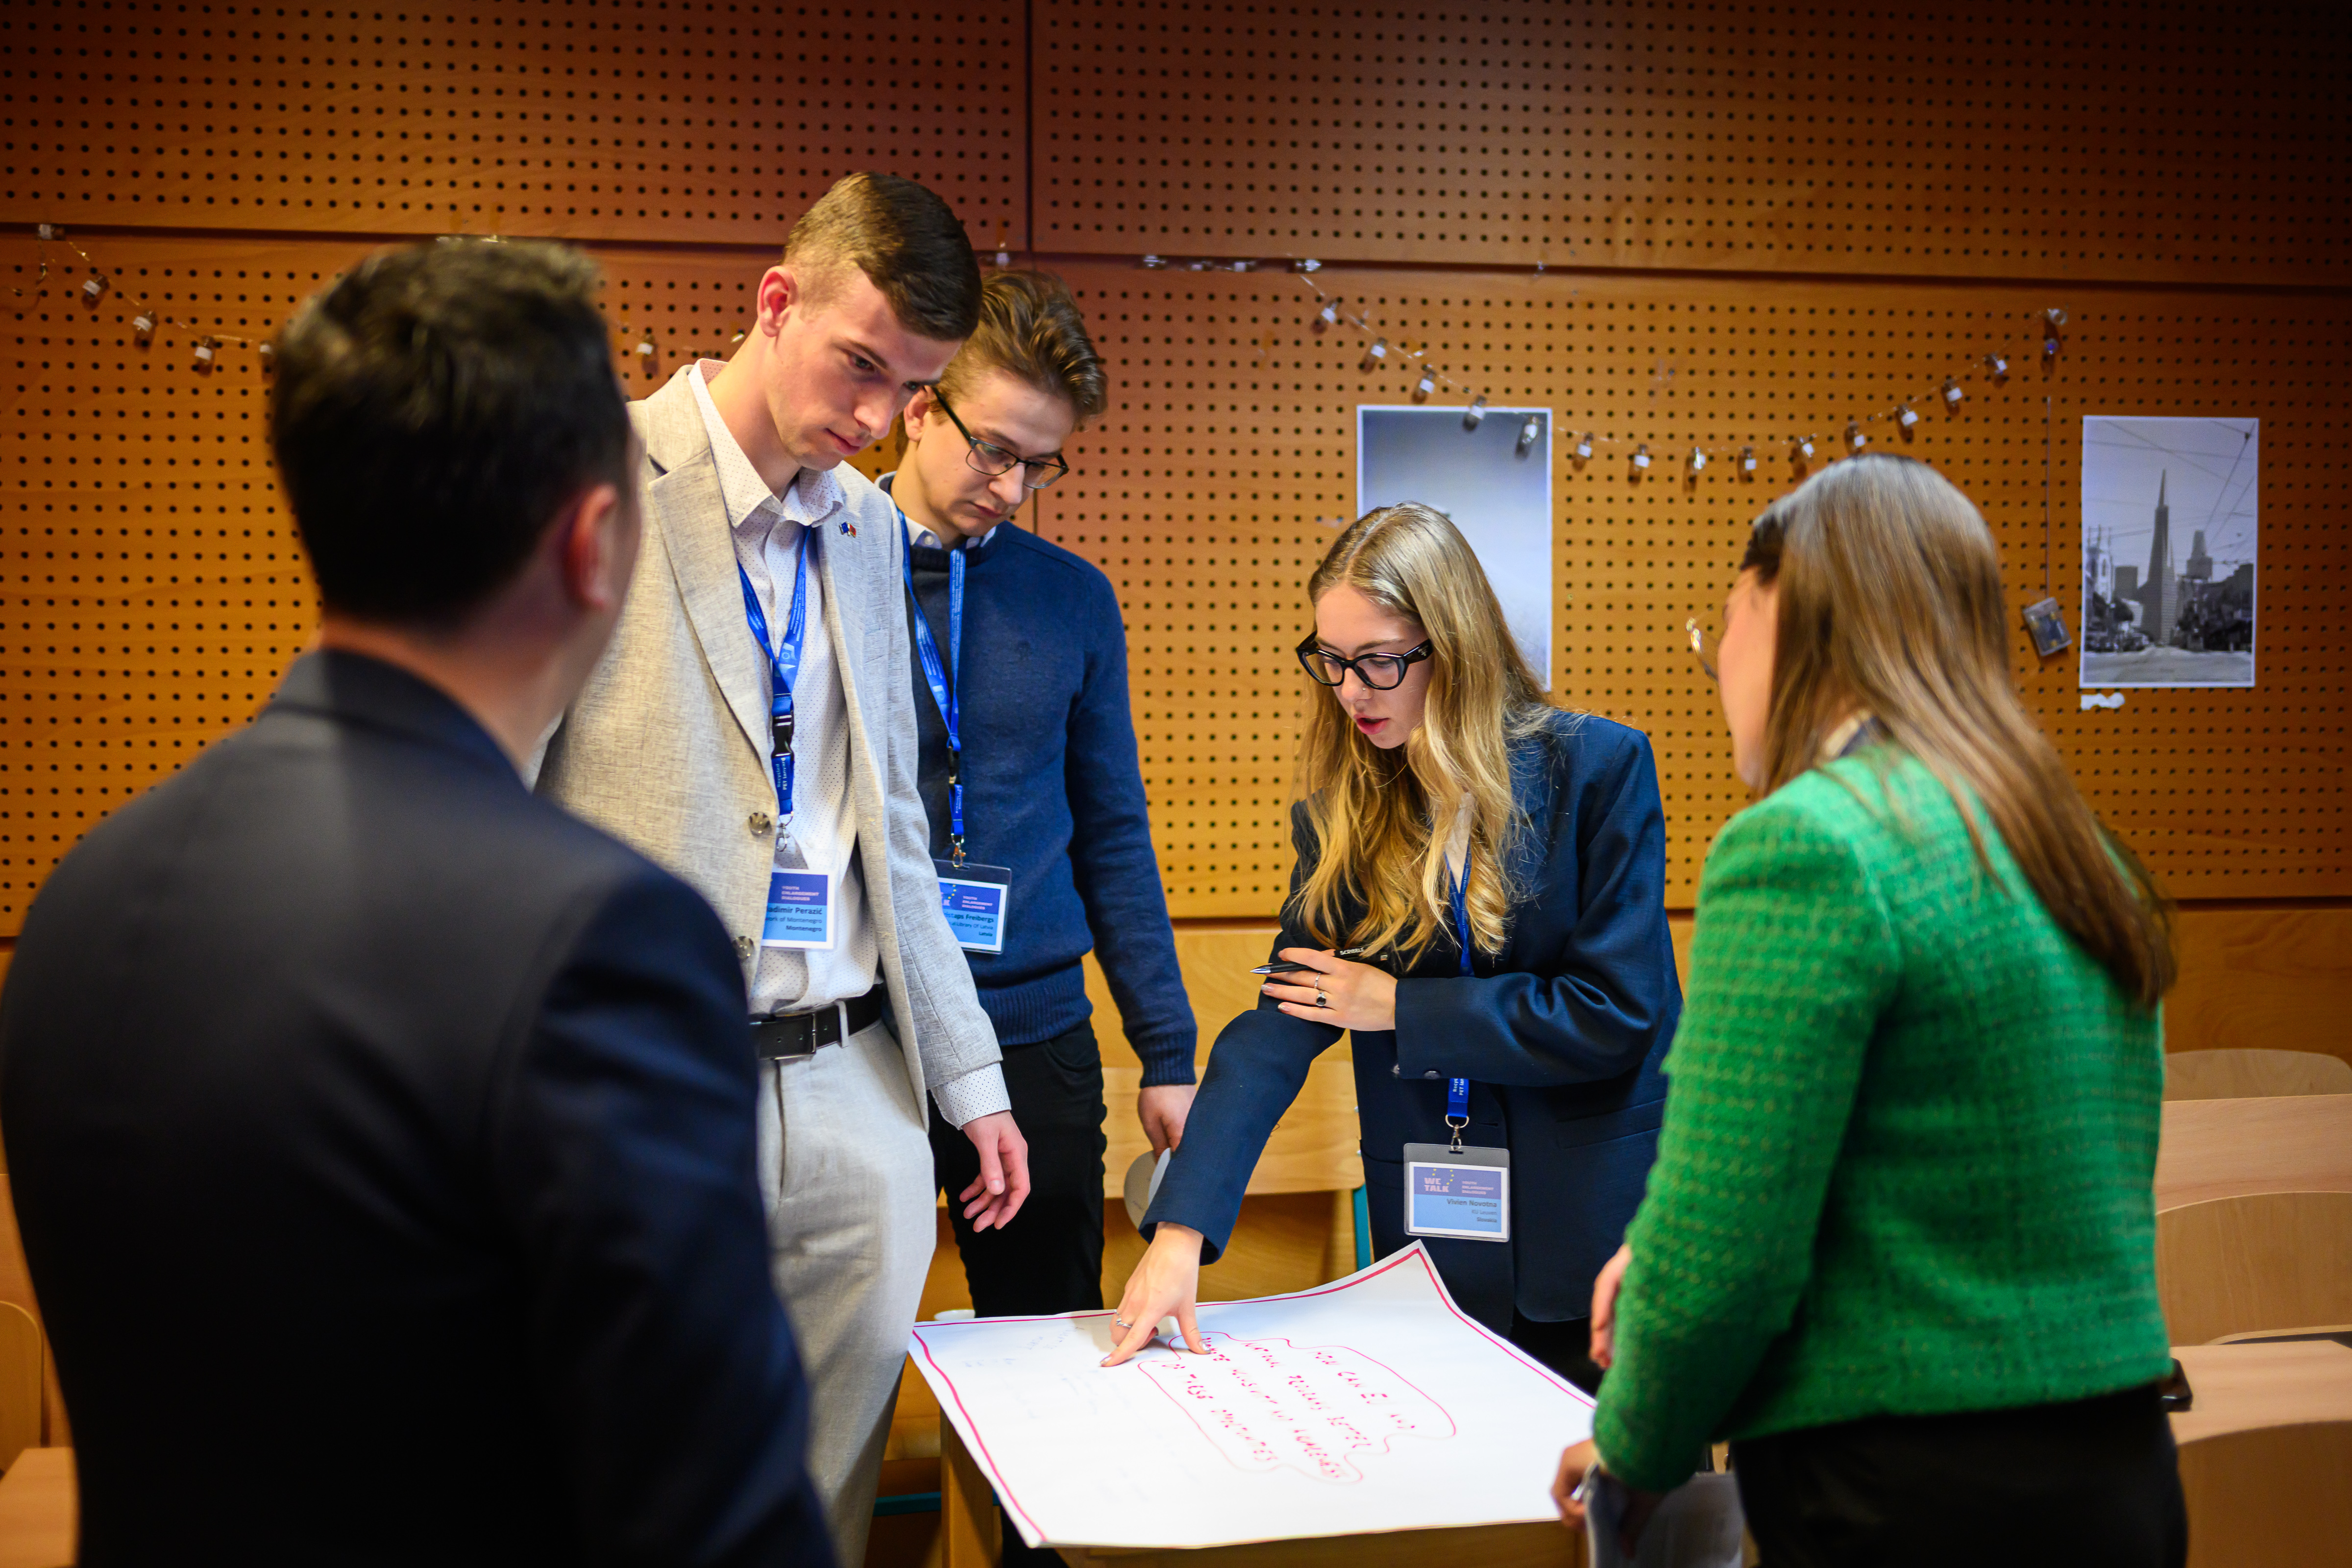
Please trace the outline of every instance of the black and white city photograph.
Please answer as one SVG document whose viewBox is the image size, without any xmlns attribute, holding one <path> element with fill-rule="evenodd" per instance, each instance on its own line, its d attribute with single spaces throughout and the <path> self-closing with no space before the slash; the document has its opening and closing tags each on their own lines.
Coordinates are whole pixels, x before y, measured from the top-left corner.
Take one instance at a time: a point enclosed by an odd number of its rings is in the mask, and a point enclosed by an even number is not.
<svg viewBox="0 0 2352 1568">
<path fill-rule="evenodd" d="M 2082 473 L 2083 590 L 2081 688 L 2255 686 L 2259 420 L 2252 417 L 2154 417 L 2089 416 L 2084 418 Z"/>
</svg>

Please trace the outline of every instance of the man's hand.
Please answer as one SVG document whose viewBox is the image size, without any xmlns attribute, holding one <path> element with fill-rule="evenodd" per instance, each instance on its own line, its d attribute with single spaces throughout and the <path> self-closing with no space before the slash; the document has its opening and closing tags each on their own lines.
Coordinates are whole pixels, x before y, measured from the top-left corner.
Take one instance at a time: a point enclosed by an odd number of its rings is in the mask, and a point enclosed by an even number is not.
<svg viewBox="0 0 2352 1568">
<path fill-rule="evenodd" d="M 974 1232 L 1003 1227 L 1017 1213 L 1030 1190 L 1025 1142 L 1009 1110 L 982 1115 L 964 1124 L 961 1131 L 971 1140 L 979 1156 L 980 1174 L 960 1195 L 965 1217 L 972 1222 Z"/>
<path fill-rule="evenodd" d="M 1138 1090 L 1137 1118 L 1155 1156 L 1181 1144 L 1184 1126 L 1196 1092 L 1194 1084 L 1147 1086 Z"/>
</svg>

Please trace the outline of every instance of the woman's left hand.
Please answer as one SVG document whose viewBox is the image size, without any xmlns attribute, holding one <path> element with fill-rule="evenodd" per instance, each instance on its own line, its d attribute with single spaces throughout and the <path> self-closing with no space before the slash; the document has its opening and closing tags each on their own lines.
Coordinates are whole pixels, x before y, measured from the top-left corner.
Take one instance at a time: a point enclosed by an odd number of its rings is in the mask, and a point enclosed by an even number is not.
<svg viewBox="0 0 2352 1568">
<path fill-rule="evenodd" d="M 1586 1505 L 1573 1495 L 1589 1472 L 1600 1466 L 1596 1447 L 1590 1438 L 1563 1451 L 1551 1491 L 1564 1526 L 1575 1531 L 1588 1528 Z M 1625 1487 L 1627 1503 L 1621 1525 L 1621 1544 L 1624 1557 L 1631 1559 L 1636 1552 L 1641 1535 L 1664 1499 L 1663 1494 L 1647 1492 Z"/>
<path fill-rule="evenodd" d="M 1343 959 L 1328 951 L 1293 948 L 1279 950 L 1277 958 L 1307 965 L 1314 973 L 1301 972 L 1268 976 L 1262 993 L 1276 999 L 1285 1014 L 1352 1031 L 1392 1031 L 1395 1027 L 1396 979 L 1381 968 Z"/>
<path fill-rule="evenodd" d="M 1631 1261 L 1630 1244 L 1622 1245 L 1597 1277 L 1591 1308 L 1588 1357 L 1599 1367 L 1607 1369 L 1612 1366 L 1615 1307 L 1623 1277 Z"/>
</svg>

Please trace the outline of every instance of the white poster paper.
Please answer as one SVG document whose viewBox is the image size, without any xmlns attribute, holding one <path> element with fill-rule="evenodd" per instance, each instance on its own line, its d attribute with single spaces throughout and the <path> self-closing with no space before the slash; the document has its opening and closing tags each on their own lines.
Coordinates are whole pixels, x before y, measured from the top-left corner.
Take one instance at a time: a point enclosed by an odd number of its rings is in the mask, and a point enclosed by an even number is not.
<svg viewBox="0 0 2352 1568">
<path fill-rule="evenodd" d="M 2255 686 L 2256 572 L 2259 482 L 2259 420 L 2249 417 L 2160 417 L 2085 416 L 2082 465 L 2083 605 L 2079 684 L 2084 689 Z"/>
<path fill-rule="evenodd" d="M 1101 1367 L 1117 1338 L 1110 1311 L 917 1324 L 910 1352 L 946 1415 L 998 1493 L 1007 1520 L 1030 1544 L 1175 1548 L 1557 1519 L 1549 1489 L 1562 1448 L 1591 1436 L 1591 1400 L 1454 1307 L 1419 1244 L 1315 1291 L 1200 1308 L 1206 1357 L 1157 1344 L 1126 1365 Z"/>
<path fill-rule="evenodd" d="M 1552 419 L 1549 408 L 1487 408 L 1476 428 L 1467 428 L 1459 406 L 1358 405 L 1359 515 L 1381 506 L 1417 500 L 1445 513 L 1478 556 L 1510 628 L 1546 690 L 1552 689 L 1552 616 L 1557 573 L 1552 551 Z M 1522 447 L 1522 437 L 1532 419 L 1536 432 Z"/>
</svg>

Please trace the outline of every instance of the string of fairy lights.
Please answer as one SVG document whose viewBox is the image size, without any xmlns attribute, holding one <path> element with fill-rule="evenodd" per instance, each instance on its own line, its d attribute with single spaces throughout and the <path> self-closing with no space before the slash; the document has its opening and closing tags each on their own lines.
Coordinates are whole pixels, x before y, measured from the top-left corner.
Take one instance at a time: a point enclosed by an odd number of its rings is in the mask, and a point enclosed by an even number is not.
<svg viewBox="0 0 2352 1568">
<path fill-rule="evenodd" d="M 1760 451 L 1780 450 L 1803 462 L 1833 442 L 1846 453 L 1865 450 L 1879 427 L 1891 426 L 1906 436 L 1921 424 L 1925 409 L 1939 406 L 1956 415 L 1969 397 L 1968 383 L 1979 377 L 1997 385 L 2008 381 L 2016 352 L 1999 347 L 1931 369 L 1907 392 L 1879 406 L 1850 416 L 1834 438 L 1819 427 L 1735 443 L 1698 444 L 1654 453 L 1647 439 L 1582 428 L 1570 431 L 1570 453 L 1580 462 L 1591 460 L 1600 447 L 1625 448 L 1633 471 L 1646 474 L 1663 461 L 1677 461 L 1686 478 L 1695 479 L 1713 463 L 1727 462 L 1748 475 L 1758 470 Z M 1433 345 L 1380 327 L 1364 310 L 1350 308 L 1346 299 L 1325 289 L 1314 275 L 1324 269 L 1318 260 L 1268 261 L 1253 258 L 1175 258 L 1146 254 L 1140 263 L 1147 269 L 1248 272 L 1281 267 L 1297 276 L 1316 302 L 1307 324 L 1314 331 L 1354 331 L 1365 348 L 1358 368 L 1368 374 L 1394 367 L 1407 372 L 1411 397 L 1420 403 L 1443 393 L 1465 398 L 1465 426 L 1475 429 L 1485 418 L 1489 400 L 1484 379 L 1439 364 Z M 2053 362 L 2061 352 L 2067 312 L 2062 306 L 2040 311 L 2041 359 Z M 1540 417 L 1529 415 L 1521 425 L 1518 446 L 1523 452 L 1541 437 Z M 1654 391 L 1671 384 L 1675 369 L 1662 364 L 1654 376 Z"/>
<path fill-rule="evenodd" d="M 1418 403 L 1443 394 L 1466 398 L 1465 427 L 1475 429 L 1486 417 L 1489 398 L 1483 379 L 1438 363 L 1433 344 L 1399 333 L 1393 338 L 1367 314 L 1318 282 L 1320 262 L 1167 258 L 1146 254 L 1140 263 L 1148 269 L 1245 272 L 1286 266 L 1315 300 L 1307 324 L 1313 331 L 1352 331 L 1365 346 L 1359 368 L 1367 374 L 1395 367 L 1408 372 L 1410 395 Z M 38 243 L 36 289 L 46 283 L 52 269 L 50 247 L 63 246 L 85 273 L 77 291 L 92 306 L 110 293 L 129 300 L 135 310 L 130 324 L 142 342 L 152 342 L 167 330 L 188 335 L 196 367 L 212 369 L 224 348 L 233 346 L 254 353 L 267 369 L 276 352 L 269 342 L 174 318 L 154 306 L 136 285 L 104 268 L 58 225 L 42 223 L 35 227 Z M 1591 461 L 1600 447 L 1626 448 L 1633 471 L 1644 474 L 1670 457 L 1691 480 L 1719 461 L 1750 475 L 1759 467 L 1759 450 L 1781 449 L 1799 461 L 1810 460 L 1832 440 L 1819 428 L 1717 445 L 1697 444 L 1653 454 L 1648 440 L 1581 427 L 1570 432 L 1570 453 L 1579 462 Z M 2012 350 L 1994 348 L 1927 372 L 1911 391 L 1847 420 L 1834 440 L 1847 453 L 1864 450 L 1877 427 L 1890 426 L 1907 435 L 1922 422 L 1922 409 L 1938 405 L 1957 414 L 1969 395 L 1966 382 L 1981 376 L 1999 385 L 2010 378 Z M 2052 306 L 2039 313 L 2042 361 L 2053 361 L 2062 351 L 2067 311 Z M 653 329 L 623 327 L 624 353 L 651 359 L 658 354 Z M 1523 421 L 1517 444 L 1523 452 L 1541 437 L 1540 417 L 1530 414 Z M 1661 365 L 1654 376 L 1654 393 L 1671 384 L 1674 367 Z M 1011 262 L 1009 252 L 994 258 L 1000 268 Z M 26 289 L 11 288 L 22 299 Z"/>
<path fill-rule="evenodd" d="M 1359 368 L 1369 373 L 1383 368 L 1391 357 L 1411 374 L 1412 396 L 1421 402 L 1444 391 L 1470 399 L 1463 416 L 1465 427 L 1475 428 L 1484 418 L 1489 397 L 1482 384 L 1438 365 L 1430 344 L 1399 335 L 1394 342 L 1361 311 L 1349 310 L 1344 299 L 1325 289 L 1313 275 L 1320 265 L 1310 261 L 1294 264 L 1295 273 L 1318 302 L 1308 325 L 1315 330 L 1352 329 L 1367 346 Z M 1981 375 L 1998 385 L 2010 378 L 2013 350 L 1997 348 L 1927 371 L 1917 391 L 1898 395 L 1881 406 L 1849 417 L 1836 440 L 1846 453 L 1865 450 L 1876 427 L 1890 425 L 1907 435 L 1922 422 L 1922 410 L 1940 405 L 1949 414 L 1958 414 L 1969 394 L 1963 379 Z M 1829 438 L 1817 427 L 1733 444 L 1675 446 L 1672 455 L 1688 479 L 1699 476 L 1712 462 L 1726 461 L 1748 475 L 1758 470 L 1760 448 L 1783 450 L 1800 460 L 1811 460 Z M 1653 453 L 1647 440 L 1577 428 L 1569 449 L 1578 461 L 1590 461 L 1599 447 L 1626 447 L 1633 470 L 1647 473 L 1668 453 Z M 2052 306 L 2039 315 L 2043 361 L 2054 360 L 2063 347 L 2060 331 L 2068 320 L 2064 308 Z M 1523 451 L 1540 436 L 1539 420 L 1531 416 L 1522 424 L 1518 445 Z M 1662 366 L 1654 379 L 1660 385 L 1671 381 L 1673 368 Z"/>
<path fill-rule="evenodd" d="M 150 302 L 142 289 L 104 268 L 58 224 L 37 224 L 37 273 L 31 286 L 36 290 L 47 282 L 52 270 L 50 247 L 58 245 L 70 253 L 85 275 L 77 290 L 86 303 L 94 306 L 110 294 L 129 300 L 135 311 L 131 325 L 142 342 L 152 342 L 166 329 L 191 336 L 194 361 L 200 369 L 213 369 L 223 347 L 234 346 L 255 353 L 267 369 L 276 352 L 269 341 L 205 327 L 168 315 Z M 22 299 L 29 290 L 11 286 L 11 293 Z"/>
<path fill-rule="evenodd" d="M 10 287 L 11 293 L 20 300 L 46 286 L 53 271 L 80 270 L 83 280 L 71 291 L 92 308 L 110 295 L 128 302 L 134 312 L 130 322 L 141 343 L 152 343 L 169 332 L 189 336 L 194 363 L 200 371 L 215 369 L 224 350 L 235 348 L 253 353 L 264 369 L 271 368 L 277 350 L 268 339 L 252 337 L 177 318 L 154 306 L 142 289 L 125 276 L 104 267 L 58 224 L 36 224 L 37 262 L 35 278 L 25 287 Z M 657 355 L 656 328 L 622 324 L 616 333 L 625 355 L 651 359 Z M 70 253 L 73 267 L 53 262 L 52 246 Z M 496 244 L 498 236 L 484 237 Z"/>
</svg>

